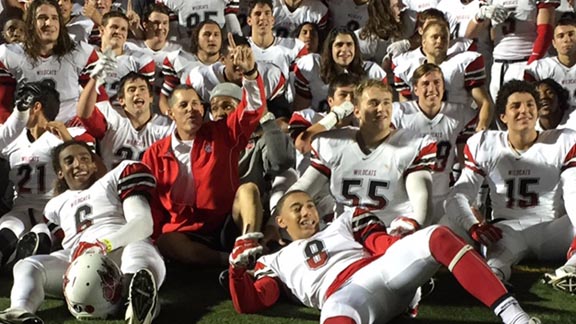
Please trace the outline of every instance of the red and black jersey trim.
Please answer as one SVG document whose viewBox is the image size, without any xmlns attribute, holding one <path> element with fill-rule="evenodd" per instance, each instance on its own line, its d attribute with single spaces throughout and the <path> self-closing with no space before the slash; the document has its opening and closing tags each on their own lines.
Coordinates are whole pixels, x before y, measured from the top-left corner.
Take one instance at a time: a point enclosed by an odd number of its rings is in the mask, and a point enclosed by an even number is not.
<svg viewBox="0 0 576 324">
<path fill-rule="evenodd" d="M 135 163 L 127 166 L 123 171 L 117 185 L 117 189 L 121 200 L 122 201 L 131 196 L 136 195 L 141 195 L 150 200 L 150 193 L 156 186 L 156 178 L 151 174 L 149 169 L 143 163 Z"/>
</svg>

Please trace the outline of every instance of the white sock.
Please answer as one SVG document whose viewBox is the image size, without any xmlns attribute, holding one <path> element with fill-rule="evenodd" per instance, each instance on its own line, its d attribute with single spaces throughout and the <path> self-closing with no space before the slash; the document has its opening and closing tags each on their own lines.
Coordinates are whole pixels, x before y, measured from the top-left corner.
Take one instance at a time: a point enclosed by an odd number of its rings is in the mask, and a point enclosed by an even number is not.
<svg viewBox="0 0 576 324">
<path fill-rule="evenodd" d="M 521 307 L 518 302 L 515 298 L 510 296 L 497 305 L 494 309 L 495 314 L 501 317 L 502 321 L 506 324 L 524 324 L 529 323 L 530 317 Z"/>
</svg>

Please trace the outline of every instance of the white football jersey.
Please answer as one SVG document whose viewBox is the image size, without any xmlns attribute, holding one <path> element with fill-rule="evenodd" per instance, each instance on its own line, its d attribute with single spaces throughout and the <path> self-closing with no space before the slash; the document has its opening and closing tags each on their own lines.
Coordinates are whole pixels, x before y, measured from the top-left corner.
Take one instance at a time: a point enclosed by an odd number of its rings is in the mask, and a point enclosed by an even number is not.
<svg viewBox="0 0 576 324">
<path fill-rule="evenodd" d="M 483 56 L 476 52 L 467 51 L 450 55 L 439 65 L 443 73 L 445 84 L 445 88 L 444 101 L 464 104 L 469 105 L 472 103 L 472 98 L 469 92 L 472 88 L 484 85 L 486 78 Z M 395 61 L 394 72 L 394 85 L 398 92 L 407 97 L 409 97 L 414 86 L 411 81 L 412 76 L 415 70 L 422 64 L 427 61 L 424 55 L 417 56 L 412 52 L 408 52 L 397 57 Z"/>
<path fill-rule="evenodd" d="M 406 0 L 401 2 L 406 6 L 401 17 L 404 26 L 403 30 L 409 35 L 416 31 L 415 27 L 418 13 L 431 8 L 435 8 L 440 0 Z"/>
<path fill-rule="evenodd" d="M 69 22 L 66 24 L 67 30 L 71 38 L 76 42 L 88 42 L 91 32 L 94 27 L 94 22 L 89 18 L 80 14 L 72 16 Z"/>
<path fill-rule="evenodd" d="M 143 163 L 132 161 L 125 161 L 109 172 L 85 190 L 68 190 L 50 200 L 45 207 L 44 215 L 50 227 L 57 226 L 61 228 L 64 233 L 64 238 L 62 242 L 62 248 L 72 251 L 80 241 L 93 242 L 120 229 L 126 222 L 123 211 L 122 202 L 128 197 L 134 195 L 148 195 L 155 187 L 155 179 L 148 168 Z"/>
<path fill-rule="evenodd" d="M 96 107 L 102 114 L 107 122 L 105 136 L 100 140 L 99 145 L 100 154 L 108 170 L 118 165 L 121 161 L 128 160 L 140 160 L 145 150 L 155 142 L 169 135 L 174 129 L 174 125 L 164 126 L 149 122 L 138 131 L 133 127 L 128 118 L 122 116 L 114 110 L 109 101 L 103 101 L 96 104 Z"/>
<path fill-rule="evenodd" d="M 307 239 L 296 240 L 276 253 L 262 256 L 257 261 L 255 276 L 257 280 L 263 276 L 276 277 L 282 281 L 292 293 L 304 304 L 309 307 L 321 308 L 325 301 L 327 289 L 334 283 L 340 273 L 349 266 L 358 261 L 370 256 L 361 243 L 356 241 L 353 235 L 353 228 L 352 213 L 348 212 L 336 219 L 330 226 Z"/>
<path fill-rule="evenodd" d="M 162 94 L 168 97 L 177 85 L 185 83 L 189 71 L 196 66 L 207 66 L 198 60 L 196 56 L 182 49 L 167 54 L 163 61 L 162 72 L 163 79 L 162 90 Z"/>
<path fill-rule="evenodd" d="M 474 134 L 477 112 L 468 106 L 452 103 L 443 103 L 437 115 L 431 119 L 425 115 L 419 107 L 417 101 L 409 101 L 401 103 L 394 103 L 392 121 L 393 125 L 398 129 L 409 129 L 415 138 L 428 136 L 435 141 L 437 146 L 436 159 L 436 165 L 433 172 L 433 186 L 434 184 L 433 196 L 442 196 L 448 193 L 449 189 L 450 175 L 454 159 L 454 155 L 456 144 L 461 143 L 465 143 L 468 137 Z"/>
<path fill-rule="evenodd" d="M 538 7 L 544 5 L 552 5 L 557 7 L 561 4 L 559 0 L 486 0 L 488 4 L 501 6 L 507 9 L 510 13 L 509 18 L 504 22 L 498 25 L 493 24 L 494 33 L 494 59 L 515 60 L 527 58 L 532 54 L 533 46 L 537 36 L 536 29 L 536 20 L 538 12 Z"/>
<path fill-rule="evenodd" d="M 108 72 L 106 78 L 105 89 L 111 101 L 115 107 L 121 107 L 117 100 L 117 94 L 121 78 L 128 74 L 130 72 L 136 72 L 142 74 L 147 78 L 151 85 L 154 85 L 155 65 L 153 58 L 142 51 L 132 49 L 127 45 L 125 45 L 122 55 L 116 56 L 117 66 L 115 72 Z"/>
<path fill-rule="evenodd" d="M 465 50 L 476 50 L 482 54 L 487 62 L 492 60 L 491 51 L 492 53 L 492 41 L 490 40 L 489 29 L 483 29 L 479 34 L 474 41 L 465 37 L 466 30 L 469 23 L 474 18 L 480 7 L 480 0 L 474 0 L 468 3 L 463 3 L 462 1 L 446 0 L 441 0 L 438 4 L 436 8 L 444 13 L 450 24 L 450 29 L 452 42 L 462 42 Z"/>
<path fill-rule="evenodd" d="M 576 123 L 574 111 L 574 107 L 570 107 L 569 111 L 565 111 L 559 123 L 555 128 L 556 129 L 562 129 L 567 128 L 571 129 L 576 130 Z M 535 127 L 537 131 L 543 131 L 545 130 L 541 124 L 540 118 L 539 117 L 537 121 Z"/>
<path fill-rule="evenodd" d="M 0 45 L 0 69 L 10 73 L 17 82 L 25 81 L 30 82 L 40 81 L 44 79 L 51 79 L 55 81 L 56 87 L 60 95 L 60 110 L 56 119 L 65 122 L 73 118 L 76 114 L 76 106 L 81 90 L 81 82 L 87 82 L 89 78 L 90 73 L 99 57 L 93 47 L 86 43 L 82 42 L 76 44 L 76 49 L 60 58 L 54 55 L 47 57 L 40 57 L 36 63 L 26 54 L 21 44 L 6 44 Z"/>
<path fill-rule="evenodd" d="M 190 35 L 193 28 L 205 20 L 212 20 L 219 24 L 222 29 L 225 24 L 225 14 L 235 14 L 238 12 L 239 4 L 239 0 L 212 0 L 208 1 L 204 0 L 156 0 L 156 2 L 164 4 L 178 15 L 178 23 L 181 30 L 180 36 Z"/>
<path fill-rule="evenodd" d="M 290 37 L 299 25 L 305 22 L 311 22 L 317 24 L 320 30 L 327 28 L 328 16 L 328 8 L 319 0 L 303 0 L 298 8 L 292 12 L 288 8 L 283 0 L 273 0 L 273 15 L 275 19 L 274 27 L 275 35 L 278 37 Z"/>
<path fill-rule="evenodd" d="M 516 152 L 510 145 L 508 139 L 508 133 L 503 131 L 486 131 L 476 134 L 469 139 L 465 148 L 466 172 L 473 173 L 481 176 L 478 181 L 482 182 L 483 176 L 490 187 L 490 195 L 494 218 L 515 219 L 539 219 L 543 221 L 551 220 L 565 214 L 562 198 L 562 189 L 560 183 L 560 176 L 565 169 L 576 166 L 576 132 L 568 129 L 541 131 L 536 141 L 528 150 L 522 153 Z M 477 193 L 473 188 L 476 184 L 469 186 L 459 184 L 470 178 L 464 172 L 455 187 L 472 201 Z"/>
<path fill-rule="evenodd" d="M 279 67 L 286 78 L 288 79 L 290 74 L 290 70 L 292 63 L 296 61 L 296 59 L 308 53 L 303 42 L 298 39 L 290 38 L 275 37 L 274 43 L 270 46 L 264 49 L 257 46 L 249 37 L 249 42 L 254 54 L 256 61 L 273 64 Z"/>
<path fill-rule="evenodd" d="M 344 26 L 351 30 L 357 30 L 366 24 L 368 20 L 368 4 L 356 5 L 354 1 L 344 0 L 330 0 L 325 2 L 329 9 L 330 18 L 331 22 L 334 27 L 340 27 Z"/>
<path fill-rule="evenodd" d="M 253 51 L 253 55 L 257 62 L 262 62 L 276 65 L 282 72 L 284 76 L 288 81 L 285 93 L 286 100 L 290 103 L 294 101 L 294 91 L 293 87 L 294 81 L 294 77 L 291 70 L 293 64 L 298 58 L 307 54 L 307 50 L 304 43 L 298 39 L 290 38 L 275 37 L 274 43 L 265 49 L 261 48 L 254 43 L 250 37 L 248 40 Z"/>
<path fill-rule="evenodd" d="M 535 61 L 526 67 L 526 73 L 537 81 L 543 80 L 547 78 L 552 78 L 568 91 L 570 96 L 570 106 L 576 106 L 576 66 L 568 67 L 559 62 L 557 56 L 552 57 L 547 57 Z"/>
<path fill-rule="evenodd" d="M 146 45 L 145 41 L 141 40 L 131 40 L 126 43 L 127 47 L 133 51 L 138 51 L 143 53 L 149 56 L 153 59 L 155 65 L 154 80 L 154 85 L 155 95 L 159 94 L 160 89 L 162 88 L 163 80 L 162 71 L 164 60 L 168 54 L 175 51 L 178 51 L 183 47 L 179 44 L 171 41 L 167 41 L 165 45 L 162 49 L 156 51 L 150 48 Z"/>
<path fill-rule="evenodd" d="M 312 143 L 312 166 L 330 178 L 330 191 L 338 204 L 346 209 L 359 207 L 371 210 L 376 215 L 388 226 L 392 220 L 398 216 L 405 216 L 410 217 L 413 211 L 408 198 L 404 182 L 405 176 L 411 172 L 425 169 L 432 170 L 436 161 L 436 145 L 429 137 L 415 138 L 411 130 L 400 129 L 389 135 L 387 139 L 376 148 L 368 154 L 361 149 L 357 141 L 357 128 L 348 127 L 322 133 L 318 135 Z"/>
<path fill-rule="evenodd" d="M 196 91 L 203 102 L 210 102 L 210 94 L 216 85 L 227 82 L 224 74 L 225 64 L 221 62 L 217 62 L 209 66 L 201 65 L 197 66 L 191 70 L 186 78 L 186 84 L 191 85 Z M 286 85 L 286 79 L 278 67 L 272 64 L 266 63 L 261 63 L 257 65 L 258 71 L 263 80 L 266 93 L 266 99 L 270 100 L 283 93 Z"/>
<path fill-rule="evenodd" d="M 390 39 L 387 40 L 374 36 L 367 37 L 366 39 L 362 39 L 360 36 L 362 29 L 358 29 L 354 31 L 354 32 L 358 40 L 359 48 L 361 54 L 364 60 L 370 60 L 376 62 L 382 62 L 386 56 L 388 46 L 394 41 Z"/>
<path fill-rule="evenodd" d="M 295 88 L 297 93 L 303 97 L 311 99 L 311 107 L 319 111 L 329 111 L 327 103 L 327 98 L 329 85 L 324 82 L 321 77 L 321 71 L 320 64 L 321 58 L 320 54 L 312 53 L 302 57 L 297 61 L 294 69 L 295 79 Z M 365 61 L 363 65 L 367 78 L 382 80 L 386 83 L 386 72 L 378 65 L 370 61 Z"/>
<path fill-rule="evenodd" d="M 53 169 L 51 155 L 53 149 L 64 142 L 61 139 L 46 130 L 37 140 L 31 141 L 26 128 L 18 138 L 0 151 L 0 155 L 9 161 L 11 170 L 9 174 L 10 180 L 15 184 L 15 191 L 17 196 L 16 203 L 23 203 L 34 209 L 42 210 L 47 202 L 53 195 L 53 186 L 54 182 L 57 178 Z M 67 128 L 71 135 L 76 138 L 85 134 L 85 129 L 77 127 Z"/>
</svg>

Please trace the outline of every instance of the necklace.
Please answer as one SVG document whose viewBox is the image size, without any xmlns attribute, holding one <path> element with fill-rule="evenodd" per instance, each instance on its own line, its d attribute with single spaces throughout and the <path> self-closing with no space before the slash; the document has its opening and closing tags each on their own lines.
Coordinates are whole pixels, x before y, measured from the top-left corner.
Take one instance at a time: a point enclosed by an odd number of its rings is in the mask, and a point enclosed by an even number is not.
<svg viewBox="0 0 576 324">
<path fill-rule="evenodd" d="M 523 153 L 524 153 L 537 141 L 539 136 L 539 132 L 537 132 L 535 138 L 526 149 L 522 150 L 516 148 L 508 138 L 508 143 L 513 152 L 517 157 L 521 157 Z"/>
</svg>

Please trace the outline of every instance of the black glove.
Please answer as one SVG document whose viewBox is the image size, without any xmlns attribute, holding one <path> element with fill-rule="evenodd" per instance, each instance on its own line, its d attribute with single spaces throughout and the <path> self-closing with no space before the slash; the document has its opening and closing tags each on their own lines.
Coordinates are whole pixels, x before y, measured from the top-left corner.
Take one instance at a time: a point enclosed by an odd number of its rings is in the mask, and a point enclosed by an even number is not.
<svg viewBox="0 0 576 324">
<path fill-rule="evenodd" d="M 39 101 L 44 92 L 45 95 L 46 92 L 55 88 L 55 82 L 50 79 L 43 79 L 45 80 L 34 82 L 21 82 L 18 87 L 16 91 L 16 97 L 15 104 L 16 108 L 20 111 L 25 111 L 29 109 L 35 102 Z"/>
</svg>

